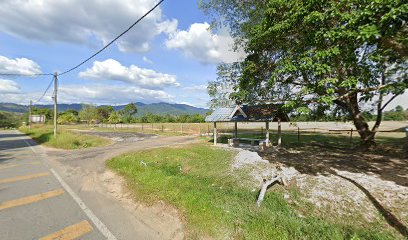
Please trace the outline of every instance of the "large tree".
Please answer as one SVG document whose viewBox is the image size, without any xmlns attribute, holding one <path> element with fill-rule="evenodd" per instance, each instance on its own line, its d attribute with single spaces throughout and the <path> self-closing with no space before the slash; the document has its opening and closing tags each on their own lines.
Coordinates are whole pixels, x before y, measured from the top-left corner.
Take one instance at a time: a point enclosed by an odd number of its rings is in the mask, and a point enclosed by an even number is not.
<svg viewBox="0 0 408 240">
<path fill-rule="evenodd" d="M 137 112 L 137 107 L 135 103 L 130 103 L 126 105 L 125 106 L 122 110 L 119 111 L 119 112 L 122 117 L 122 120 L 127 123 L 132 122 L 132 121 L 134 118 L 134 114 L 138 113 Z"/>
<path fill-rule="evenodd" d="M 401 0 L 272 0 L 266 1 L 246 0 L 201 0 L 202 8 L 208 13 L 213 13 L 227 24 L 236 40 L 236 45 L 244 48 L 248 55 L 243 62 L 219 67 L 220 78 L 213 85 L 229 83 L 233 86 L 233 91 L 229 96 L 236 101 L 249 103 L 262 101 L 269 102 L 284 101 L 288 107 L 306 110 L 312 104 L 316 106 L 330 106 L 335 105 L 349 115 L 360 135 L 362 142 L 366 144 L 373 142 L 375 134 L 380 125 L 384 108 L 397 96 L 403 93 L 408 86 L 407 72 L 408 68 L 407 58 L 408 54 L 408 4 Z M 378 117 L 371 129 L 362 114 L 362 109 L 368 103 L 374 105 Z"/>
<path fill-rule="evenodd" d="M 86 121 L 88 125 L 93 121 L 97 119 L 98 119 L 98 113 L 97 109 L 94 105 L 86 104 L 82 104 L 81 109 L 79 112 L 79 118 L 82 120 Z"/>
</svg>

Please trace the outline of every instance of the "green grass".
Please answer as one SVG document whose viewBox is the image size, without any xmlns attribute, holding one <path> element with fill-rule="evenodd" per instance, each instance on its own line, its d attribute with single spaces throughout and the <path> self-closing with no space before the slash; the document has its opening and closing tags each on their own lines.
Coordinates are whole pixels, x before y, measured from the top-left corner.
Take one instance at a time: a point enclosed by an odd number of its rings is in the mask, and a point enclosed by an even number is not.
<svg viewBox="0 0 408 240">
<path fill-rule="evenodd" d="M 93 147 L 101 146 L 105 146 L 111 143 L 111 141 L 107 139 L 95 136 L 81 134 L 73 132 L 63 129 L 59 129 L 57 137 L 53 137 L 53 130 L 52 126 L 43 125 L 45 126 L 34 126 L 30 129 L 26 127 L 19 128 L 19 130 L 33 138 L 38 144 L 43 144 L 46 146 L 61 149 L 79 149 Z"/>
<path fill-rule="evenodd" d="M 107 165 L 125 177 L 129 187 L 135 194 L 138 200 L 151 204 L 157 201 L 162 200 L 178 208 L 186 220 L 188 232 L 187 239 L 197 239 L 204 236 L 208 236 L 218 239 L 356 239 L 395 239 L 393 235 L 385 230 L 368 224 L 364 227 L 357 227 L 356 220 L 344 221 L 336 221 L 335 218 L 323 219 L 312 215 L 313 210 L 306 204 L 301 211 L 304 216 L 297 214 L 299 207 L 289 205 L 283 196 L 283 190 L 275 186 L 272 191 L 268 191 L 261 207 L 257 208 L 255 204 L 258 193 L 241 184 L 240 174 L 235 175 L 230 174 L 230 165 L 235 153 L 231 151 L 212 147 L 207 144 L 201 143 L 182 147 L 170 147 L 125 154 L 108 161 Z M 295 188 L 289 190 L 293 198 L 297 199 L 300 193 Z M 142 165 L 141 161 L 146 162 L 147 166 Z"/>
<path fill-rule="evenodd" d="M 351 139 L 349 133 L 333 133 L 329 134 L 325 133 L 301 133 L 300 137 L 298 138 L 297 134 L 291 133 L 283 132 L 282 139 L 282 146 L 286 148 L 292 148 L 303 147 L 312 145 L 316 145 L 328 148 L 346 149 L 350 149 L 350 150 L 359 145 L 360 139 L 356 132 L 353 133 L 353 137 Z M 370 150 L 372 153 L 387 156 L 403 158 L 408 157 L 407 139 L 405 133 L 401 132 L 381 132 L 376 135 L 375 141 L 377 145 Z M 265 136 L 260 133 L 239 133 L 237 138 L 265 139 Z M 221 135 L 218 142 L 227 143 L 229 138 L 232 138 L 232 135 Z M 273 144 L 276 145 L 278 137 L 275 133 L 270 135 L 270 139 Z M 209 142 L 213 142 L 212 138 Z M 241 141 L 245 143 L 247 141 Z"/>
</svg>

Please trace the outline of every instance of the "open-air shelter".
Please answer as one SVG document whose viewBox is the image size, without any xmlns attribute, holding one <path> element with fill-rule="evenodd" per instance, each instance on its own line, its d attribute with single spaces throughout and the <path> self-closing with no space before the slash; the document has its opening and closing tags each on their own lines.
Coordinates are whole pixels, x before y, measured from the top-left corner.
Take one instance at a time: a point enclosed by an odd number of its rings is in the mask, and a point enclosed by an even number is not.
<svg viewBox="0 0 408 240">
<path fill-rule="evenodd" d="M 270 143 L 269 134 L 270 136 L 269 127 L 269 122 L 278 122 L 278 145 L 282 144 L 281 143 L 281 122 L 285 122 L 289 121 L 288 115 L 284 112 L 282 108 L 282 104 L 266 104 L 262 105 L 239 105 L 232 107 L 224 107 L 215 109 L 212 114 L 206 117 L 205 122 L 214 122 L 214 145 L 218 144 L 217 143 L 217 122 L 235 122 L 234 135 L 234 139 L 238 139 L 238 122 L 265 122 L 266 133 L 264 142 L 268 144 Z"/>
</svg>

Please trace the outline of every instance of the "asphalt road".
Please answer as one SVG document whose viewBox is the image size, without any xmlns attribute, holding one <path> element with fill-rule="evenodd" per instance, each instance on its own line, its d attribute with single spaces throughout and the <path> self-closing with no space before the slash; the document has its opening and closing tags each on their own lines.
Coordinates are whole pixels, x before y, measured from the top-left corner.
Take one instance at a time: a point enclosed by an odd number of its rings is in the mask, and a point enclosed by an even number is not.
<svg viewBox="0 0 408 240">
<path fill-rule="evenodd" d="M 50 168 L 45 160 L 46 156 L 29 138 L 16 131 L 0 131 L 0 239 L 5 240 L 48 239 L 116 239 L 99 219 L 83 203 L 69 188 L 54 170 Z"/>
<path fill-rule="evenodd" d="M 135 142 L 117 142 L 109 146 L 70 151 L 50 149 L 37 145 L 32 139 L 17 131 L 0 131 L 0 240 L 48 239 L 131 239 L 184 239 L 183 225 L 177 214 L 168 211 L 167 207 L 146 207 L 134 203 L 127 193 L 122 191 L 121 183 L 105 166 L 105 161 L 122 153 L 132 151 L 178 144 L 186 144 L 197 141 L 198 137 L 186 136 L 177 136 L 150 138 Z"/>
</svg>

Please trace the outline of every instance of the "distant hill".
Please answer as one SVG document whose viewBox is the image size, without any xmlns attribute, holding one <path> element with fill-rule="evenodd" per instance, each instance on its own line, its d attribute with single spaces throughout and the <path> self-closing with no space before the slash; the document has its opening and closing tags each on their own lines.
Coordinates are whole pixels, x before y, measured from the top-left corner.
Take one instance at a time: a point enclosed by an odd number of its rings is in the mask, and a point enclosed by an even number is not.
<svg viewBox="0 0 408 240">
<path fill-rule="evenodd" d="M 138 110 L 137 116 L 143 115 L 144 113 L 148 112 L 156 114 L 170 114 L 174 115 L 191 114 L 205 114 L 210 110 L 202 108 L 198 108 L 191 106 L 183 104 L 174 104 L 162 102 L 158 103 L 146 104 L 139 102 L 136 103 Z M 11 103 L 0 103 L 0 111 L 23 113 L 28 111 L 28 105 L 22 105 Z M 60 112 L 65 111 L 71 109 L 78 111 L 81 109 L 81 104 L 58 104 L 58 111 Z M 44 108 L 53 108 L 53 105 L 34 105 L 35 107 Z M 125 105 L 120 105 L 112 107 L 116 110 L 120 110 L 123 109 Z"/>
</svg>

